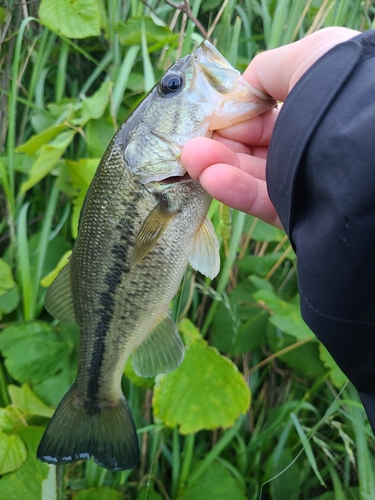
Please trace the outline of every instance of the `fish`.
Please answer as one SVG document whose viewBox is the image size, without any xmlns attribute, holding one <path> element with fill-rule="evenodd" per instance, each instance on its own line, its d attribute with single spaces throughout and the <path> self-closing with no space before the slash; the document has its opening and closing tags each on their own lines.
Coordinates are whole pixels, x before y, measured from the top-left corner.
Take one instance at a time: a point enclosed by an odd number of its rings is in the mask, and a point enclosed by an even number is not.
<svg viewBox="0 0 375 500">
<path fill-rule="evenodd" d="M 112 471 L 133 469 L 139 460 L 139 446 L 134 420 L 121 388 L 124 367 L 130 355 L 134 370 L 141 377 L 151 377 L 174 370 L 183 360 L 184 346 L 170 314 L 169 305 L 176 293 L 189 262 L 193 268 L 213 280 L 220 268 L 219 244 L 212 224 L 207 215 L 212 199 L 199 183 L 188 175 L 180 160 L 181 149 L 188 140 L 196 136 L 212 137 L 213 131 L 271 110 L 277 102 L 248 84 L 209 41 L 204 41 L 193 54 L 187 55 L 173 64 L 130 116 L 119 128 L 103 156 L 87 192 L 80 216 L 78 235 L 69 262 L 60 272 L 46 294 L 45 305 L 50 314 L 62 322 L 79 324 L 80 330 L 79 359 L 76 380 L 58 406 L 46 429 L 38 448 L 37 456 L 41 461 L 57 465 L 93 457 L 98 464 Z"/>
</svg>

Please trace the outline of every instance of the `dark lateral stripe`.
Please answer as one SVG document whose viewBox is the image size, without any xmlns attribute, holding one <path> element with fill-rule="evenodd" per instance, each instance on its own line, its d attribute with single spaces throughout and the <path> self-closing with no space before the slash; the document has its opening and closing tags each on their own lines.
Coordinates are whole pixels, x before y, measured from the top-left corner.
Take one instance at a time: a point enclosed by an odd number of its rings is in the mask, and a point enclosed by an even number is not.
<svg viewBox="0 0 375 500">
<path fill-rule="evenodd" d="M 115 303 L 115 297 L 123 275 L 129 273 L 131 269 L 128 265 L 129 261 L 129 252 L 133 247 L 133 241 L 128 241 L 133 239 L 134 229 L 134 220 L 138 215 L 134 206 L 131 202 L 127 208 L 123 223 L 116 228 L 121 234 L 120 239 L 120 243 L 115 244 L 111 250 L 112 264 L 105 277 L 104 282 L 106 286 L 106 290 L 99 293 L 99 307 L 98 311 L 100 318 L 97 324 L 94 334 L 95 340 L 91 356 L 87 389 L 86 410 L 94 414 L 98 410 L 97 403 L 97 397 L 100 387 L 101 373 L 106 350 L 107 336 L 114 313 Z"/>
</svg>

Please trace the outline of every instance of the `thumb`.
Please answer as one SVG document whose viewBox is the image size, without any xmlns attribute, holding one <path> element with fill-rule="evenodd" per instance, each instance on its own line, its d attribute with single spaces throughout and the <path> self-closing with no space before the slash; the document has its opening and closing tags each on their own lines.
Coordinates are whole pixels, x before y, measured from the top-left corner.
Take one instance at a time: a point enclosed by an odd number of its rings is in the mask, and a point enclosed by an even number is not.
<svg viewBox="0 0 375 500">
<path fill-rule="evenodd" d="M 270 95 L 280 101 L 285 101 L 286 97 L 293 87 L 301 77 L 316 61 L 337 44 L 344 42 L 360 34 L 360 32 L 346 28 L 338 27 L 333 27 L 320 30 L 294 43 L 278 48 L 266 51 L 258 55 L 253 59 L 243 75 L 246 80 L 256 88 Z"/>
</svg>

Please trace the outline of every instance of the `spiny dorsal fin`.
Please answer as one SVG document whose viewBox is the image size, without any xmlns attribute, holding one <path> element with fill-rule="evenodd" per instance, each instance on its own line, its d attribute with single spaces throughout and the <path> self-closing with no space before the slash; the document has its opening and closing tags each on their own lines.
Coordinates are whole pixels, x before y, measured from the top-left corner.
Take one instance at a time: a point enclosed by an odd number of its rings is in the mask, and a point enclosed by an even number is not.
<svg viewBox="0 0 375 500">
<path fill-rule="evenodd" d="M 219 244 L 212 223 L 208 217 L 206 217 L 203 222 L 196 236 L 192 254 L 190 257 L 189 261 L 192 267 L 204 275 L 212 279 L 217 275 L 220 269 L 220 265 Z"/>
<path fill-rule="evenodd" d="M 163 199 L 151 212 L 147 217 L 139 233 L 135 243 L 134 254 L 134 263 L 137 264 L 151 251 L 167 227 L 173 217 L 178 212 L 169 210 L 167 199 Z"/>
<path fill-rule="evenodd" d="M 63 269 L 59 273 L 57 277 L 48 289 L 45 299 L 45 305 L 50 314 L 64 323 L 75 323 L 76 319 L 74 309 L 73 296 L 71 282 L 71 265 L 69 261 Z"/>
<path fill-rule="evenodd" d="M 132 353 L 132 362 L 135 373 L 140 376 L 145 377 L 152 377 L 161 373 L 167 373 L 175 369 L 181 363 L 184 356 L 184 346 L 178 333 L 176 325 L 171 319 L 168 312 L 160 318 L 160 320 L 151 332 L 147 336 L 140 346 Z"/>
</svg>

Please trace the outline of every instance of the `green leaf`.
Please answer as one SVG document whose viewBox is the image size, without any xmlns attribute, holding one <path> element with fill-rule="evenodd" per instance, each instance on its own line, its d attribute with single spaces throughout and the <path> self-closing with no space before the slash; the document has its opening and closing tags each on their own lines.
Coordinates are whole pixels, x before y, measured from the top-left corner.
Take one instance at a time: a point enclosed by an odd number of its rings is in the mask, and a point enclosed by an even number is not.
<svg viewBox="0 0 375 500">
<path fill-rule="evenodd" d="M 27 458 L 22 467 L 15 471 L 4 475 L 0 480 L 0 500 L 18 500 L 22 499 L 33 500 L 56 500 L 55 492 L 52 496 L 51 491 L 56 492 L 56 467 L 48 465 L 37 460 L 36 455 L 36 451 L 43 433 L 45 429 L 29 426 L 18 429 L 17 433 L 26 446 L 27 454 Z"/>
<path fill-rule="evenodd" d="M 270 242 L 280 242 L 285 236 L 285 232 L 260 220 L 257 220 L 255 227 L 252 233 L 252 239 L 256 241 L 265 242 L 265 241 Z M 253 223 L 254 223 L 255 217 L 249 216 L 247 219 L 246 229 L 249 230 Z"/>
<path fill-rule="evenodd" d="M 108 21 L 107 17 L 106 8 L 104 0 L 93 0 L 96 5 L 99 12 L 100 18 L 100 26 L 103 30 L 107 31 L 108 27 Z"/>
<path fill-rule="evenodd" d="M 54 269 L 41 279 L 41 285 L 46 288 L 50 286 L 57 276 L 61 269 L 63 269 L 68 262 L 70 257 L 72 253 L 72 250 L 67 250 L 69 251 L 65 252 L 59 261 Z"/>
<path fill-rule="evenodd" d="M 305 433 L 304 429 L 303 429 L 297 416 L 293 413 L 291 413 L 291 418 L 294 424 L 301 441 L 311 467 L 319 481 L 322 486 L 326 486 L 324 481 L 319 471 L 313 451 L 310 442 Z"/>
<path fill-rule="evenodd" d="M 72 234 L 75 239 L 78 233 L 78 225 L 80 213 L 86 194 L 88 188 L 96 171 L 100 160 L 98 159 L 82 159 L 78 161 L 67 161 L 68 171 L 72 181 L 74 190 L 76 194 L 73 200 L 74 206 L 72 220 Z"/>
<path fill-rule="evenodd" d="M 178 40 L 178 35 L 174 34 L 168 27 L 155 24 L 151 17 L 131 17 L 125 24 L 121 22 L 117 24 L 116 29 L 121 44 L 126 46 L 141 45 L 142 39 L 142 23 L 144 23 L 146 36 L 148 44 L 159 42 L 171 43 L 176 40 Z"/>
<path fill-rule="evenodd" d="M 189 482 L 186 490 L 179 498 L 179 500 L 246 500 L 245 492 L 239 483 L 221 463 L 213 462 L 200 476 L 193 484 L 189 485 Z M 198 469 L 200 464 L 196 465 Z"/>
<path fill-rule="evenodd" d="M 88 153 L 90 157 L 98 158 L 102 157 L 104 153 L 112 139 L 115 133 L 114 129 L 113 124 L 109 123 L 103 117 L 98 120 L 90 120 L 87 126 L 86 132 L 87 134 L 87 143 Z"/>
<path fill-rule="evenodd" d="M 255 274 L 264 278 L 278 261 L 283 254 L 280 252 L 277 253 L 269 254 L 262 256 L 256 256 L 252 255 L 245 257 L 238 262 L 239 269 L 244 273 L 249 274 Z"/>
<path fill-rule="evenodd" d="M 0 295 L 4 294 L 16 286 L 16 284 L 13 278 L 12 272 L 10 267 L 4 260 L 0 258 Z"/>
<path fill-rule="evenodd" d="M 21 388 L 14 385 L 9 385 L 8 389 L 12 402 L 26 418 L 30 415 L 36 415 L 44 417 L 51 418 L 55 410 L 44 404 L 32 391 L 29 384 L 24 384 Z"/>
<path fill-rule="evenodd" d="M 137 496 L 137 500 L 163 500 L 163 497 L 159 495 L 159 494 L 152 490 L 150 490 L 149 486 L 145 486 L 147 487 L 139 488 Z"/>
<path fill-rule="evenodd" d="M 242 375 L 230 360 L 220 355 L 216 349 L 208 346 L 204 340 L 196 339 L 186 350 L 185 357 L 181 365 L 174 371 L 168 374 L 157 377 L 153 401 L 154 415 L 170 427 L 180 425 L 180 433 L 185 434 L 193 433 L 203 429 L 213 429 L 219 427 L 231 427 L 239 415 L 246 412 L 250 403 L 250 391 Z"/>
<path fill-rule="evenodd" d="M 300 481 L 301 474 L 297 462 L 294 461 L 294 457 L 290 452 L 288 448 L 284 448 L 276 463 L 274 463 L 274 454 L 271 460 L 272 464 L 272 468 L 270 472 L 270 491 L 272 500 L 298 500 L 300 497 L 300 487 L 301 479 Z"/>
<path fill-rule="evenodd" d="M 16 309 L 20 301 L 20 296 L 19 292 L 18 287 L 14 287 L 14 288 L 4 294 L 0 295 L 0 319 L 4 318 L 3 317 Z"/>
<path fill-rule="evenodd" d="M 247 306 L 247 318 L 243 323 L 238 314 L 238 308 L 235 304 L 229 307 L 220 304 L 214 317 L 212 329 L 213 333 L 212 338 L 212 344 L 221 351 L 232 355 L 246 353 L 261 345 L 267 344 L 266 332 L 269 315 L 264 309 L 250 305 Z"/>
<path fill-rule="evenodd" d="M 19 436 L 15 435 L 9 435 L 4 433 L 0 431 L 0 475 L 8 473 L 20 468 L 25 461 L 27 457 L 27 453 L 26 448 L 22 440 Z M 0 489 L 1 487 L 1 479 L 0 481 Z M 0 496 L 1 499 L 1 493 Z"/>
<path fill-rule="evenodd" d="M 62 369 L 55 374 L 47 377 L 37 383 L 33 383 L 32 388 L 35 394 L 50 406 L 55 407 L 59 404 L 62 398 L 71 386 L 75 379 L 77 371 L 78 360 L 79 326 L 74 324 L 60 324 L 56 329 L 59 333 L 60 338 L 64 340 L 69 347 L 69 353 L 58 361 L 61 362 Z"/>
<path fill-rule="evenodd" d="M 291 367 L 298 370 L 307 378 L 312 379 L 322 377 L 326 372 L 326 371 L 319 357 L 319 353 L 318 342 L 314 339 L 301 345 L 291 336 L 275 329 L 271 324 L 270 327 L 267 331 L 267 336 L 272 352 L 277 353 L 286 348 L 290 348 L 289 352 L 280 356 L 279 359 Z"/>
<path fill-rule="evenodd" d="M 97 488 L 92 488 L 80 491 L 74 496 L 74 500 L 122 500 L 123 498 L 122 493 L 111 488 L 107 487 L 101 487 Z"/>
<path fill-rule="evenodd" d="M 97 119 L 101 118 L 105 111 L 107 105 L 109 101 L 110 91 L 113 85 L 111 81 L 107 81 L 102 84 L 98 91 L 95 92 L 92 96 L 87 98 L 83 100 L 82 105 L 79 111 L 79 116 L 72 120 L 73 124 L 83 126 L 89 121 L 93 119 Z"/>
<path fill-rule="evenodd" d="M 50 127 L 38 134 L 34 135 L 25 143 L 21 145 L 16 148 L 16 152 L 21 153 L 25 153 L 32 156 L 36 155 L 40 148 L 49 142 L 61 132 L 67 128 L 65 124 L 61 124 Z"/>
<path fill-rule="evenodd" d="M 9 408 L 0 408 L 0 431 L 9 431 L 13 429 L 14 425 L 14 421 L 12 413 L 9 410 Z"/>
<path fill-rule="evenodd" d="M 73 345 L 68 341 L 64 341 L 59 334 L 46 323 L 42 322 L 31 322 L 5 328 L 0 335 L 0 349 L 3 355 L 6 359 L 5 364 L 10 374 L 17 380 L 22 383 L 27 382 L 38 382 L 58 372 L 64 365 L 66 358 L 70 355 Z"/>
<path fill-rule="evenodd" d="M 92 0 L 42 0 L 39 9 L 39 17 L 43 24 L 44 24 L 53 31 L 69 38 L 86 38 L 92 36 L 100 36 L 101 16 L 96 1 Z"/>
<path fill-rule="evenodd" d="M 283 332 L 293 336 L 298 340 L 310 337 L 314 337 L 313 333 L 303 320 L 301 316 L 299 305 L 281 300 L 274 292 L 267 290 L 261 290 L 254 293 L 254 299 L 258 301 L 259 303 L 267 306 L 271 313 L 270 322 Z"/>
<path fill-rule="evenodd" d="M 6 18 L 6 10 L 2 7 L 0 7 L 0 24 L 4 23 L 4 22 Z"/>
<path fill-rule="evenodd" d="M 56 165 L 67 148 L 72 141 L 75 135 L 76 131 L 68 130 L 70 131 L 63 132 L 56 136 L 54 140 L 48 144 L 41 147 L 38 155 L 34 163 L 31 168 L 29 175 L 29 179 L 21 184 L 21 194 L 24 193 L 36 184 L 50 172 L 52 168 Z"/>
<path fill-rule="evenodd" d="M 182 335 L 185 345 L 188 346 L 194 341 L 202 338 L 200 333 L 196 326 L 195 326 L 193 322 L 186 318 L 184 318 L 184 319 L 180 321 L 178 325 L 178 329 Z"/>
<path fill-rule="evenodd" d="M 266 333 L 269 316 L 267 312 L 258 308 L 252 307 L 253 317 L 244 323 L 240 328 L 231 351 L 232 355 L 250 352 L 259 346 L 266 345 L 267 341 Z"/>
<path fill-rule="evenodd" d="M 340 390 L 348 380 L 345 374 L 342 372 L 329 352 L 323 344 L 319 344 L 320 358 L 323 363 L 330 371 L 330 377 L 333 384 Z"/>
</svg>

